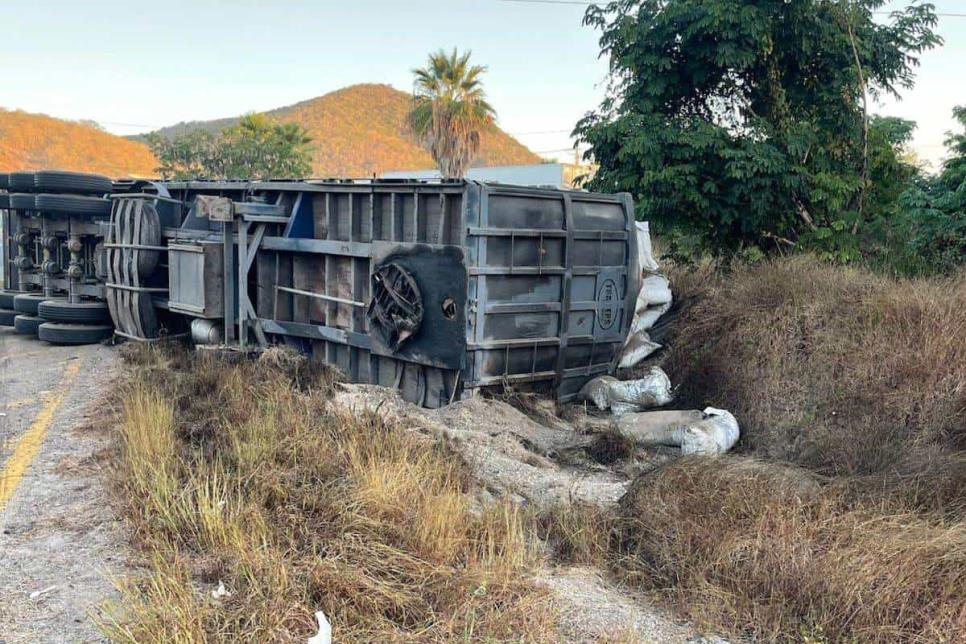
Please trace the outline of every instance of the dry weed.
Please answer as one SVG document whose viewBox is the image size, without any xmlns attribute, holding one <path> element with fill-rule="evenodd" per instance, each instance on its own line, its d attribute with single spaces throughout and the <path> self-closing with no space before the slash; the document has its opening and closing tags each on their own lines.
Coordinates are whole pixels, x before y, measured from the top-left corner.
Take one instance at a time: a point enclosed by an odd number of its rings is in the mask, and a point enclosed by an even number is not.
<svg viewBox="0 0 966 644">
<path fill-rule="evenodd" d="M 709 404 L 729 409 L 742 421 L 742 448 L 759 456 L 793 461 L 827 474 L 848 475 L 881 472 L 900 466 L 910 454 L 927 445 L 956 450 L 966 447 L 966 275 L 941 279 L 894 280 L 857 269 L 828 265 L 806 255 L 752 266 L 740 266 L 727 273 L 678 271 L 674 276 L 675 293 L 687 303 L 677 321 L 665 369 L 679 387 L 678 403 L 700 407 Z"/>
<path fill-rule="evenodd" d="M 330 372 L 294 355 L 273 353 L 256 362 L 190 354 L 178 348 L 129 348 L 133 382 L 117 394 L 124 401 L 118 431 L 117 486 L 119 499 L 150 562 L 144 575 L 123 583 L 123 600 L 102 619 L 103 632 L 115 641 L 303 641 L 314 632 L 314 611 L 327 613 L 339 641 L 554 640 L 554 617 L 547 592 L 526 581 L 541 555 L 533 548 L 532 517 L 509 501 L 472 512 L 472 483 L 461 460 L 444 447 L 368 412 L 353 413 L 327 404 L 335 379 Z M 209 592 L 221 580 L 232 595 L 216 600 Z"/>
<path fill-rule="evenodd" d="M 887 514 L 844 497 L 840 485 L 819 485 L 813 476 L 797 468 L 734 457 L 720 458 L 688 457 L 641 477 L 622 501 L 612 564 L 628 582 L 662 592 L 692 619 L 769 640 L 793 641 L 956 642 L 966 638 L 966 525 L 911 512 Z"/>
</svg>

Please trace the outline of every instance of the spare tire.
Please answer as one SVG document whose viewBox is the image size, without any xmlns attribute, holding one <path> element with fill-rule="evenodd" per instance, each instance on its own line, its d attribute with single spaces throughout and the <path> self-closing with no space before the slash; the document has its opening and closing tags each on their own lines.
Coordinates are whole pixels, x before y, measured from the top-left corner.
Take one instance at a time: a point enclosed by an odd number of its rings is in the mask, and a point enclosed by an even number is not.
<svg viewBox="0 0 966 644">
<path fill-rule="evenodd" d="M 15 319 L 19 314 L 17 311 L 9 309 L 4 308 L 0 308 L 0 326 L 14 326 Z"/>
<path fill-rule="evenodd" d="M 7 309 L 14 309 L 14 297 L 22 292 L 19 291 L 0 289 L 0 308 Z"/>
<path fill-rule="evenodd" d="M 38 326 L 38 337 L 42 340 L 55 344 L 75 345 L 96 343 L 111 338 L 114 332 L 114 327 L 110 325 L 90 325 L 54 322 L 44 322 Z"/>
<path fill-rule="evenodd" d="M 41 317 L 26 315 L 17 315 L 14 320 L 15 332 L 28 335 L 37 335 L 38 329 L 45 321 Z"/>
<path fill-rule="evenodd" d="M 9 208 L 13 210 L 21 210 L 32 211 L 36 209 L 35 195 L 22 193 L 8 193 Z"/>
<path fill-rule="evenodd" d="M 102 195 L 111 193 L 113 188 L 111 179 L 105 176 L 94 174 L 64 171 L 51 171 L 39 171 L 35 174 L 34 183 L 38 192 L 59 193 L 90 194 Z"/>
<path fill-rule="evenodd" d="M 37 315 L 38 311 L 38 307 L 40 303 L 51 298 L 45 296 L 41 293 L 22 293 L 14 296 L 13 307 L 17 312 L 33 316 Z"/>
<path fill-rule="evenodd" d="M 90 216 L 109 216 L 111 209 L 111 200 L 102 198 L 70 195 L 46 194 L 36 195 L 35 206 L 37 210 L 60 214 Z"/>
<path fill-rule="evenodd" d="M 36 190 L 35 185 L 35 175 L 31 172 L 13 172 L 8 174 L 8 187 L 10 191 L 23 192 L 33 192 Z"/>
<path fill-rule="evenodd" d="M 85 301 L 73 303 L 63 300 L 45 300 L 38 305 L 38 315 L 50 321 L 63 322 L 106 323 L 111 321 L 109 310 L 106 302 L 94 301 Z"/>
</svg>

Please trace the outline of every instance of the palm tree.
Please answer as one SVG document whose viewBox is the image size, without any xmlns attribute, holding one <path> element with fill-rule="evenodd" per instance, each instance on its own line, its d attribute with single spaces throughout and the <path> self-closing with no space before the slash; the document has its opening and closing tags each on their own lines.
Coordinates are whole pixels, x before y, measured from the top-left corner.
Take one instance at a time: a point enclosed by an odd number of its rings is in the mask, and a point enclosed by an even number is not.
<svg viewBox="0 0 966 644">
<path fill-rule="evenodd" d="M 409 123 L 416 137 L 425 144 L 444 177 L 462 177 L 480 148 L 481 132 L 492 125 L 496 113 L 485 99 L 480 77 L 486 71 L 486 67 L 469 63 L 471 52 L 459 54 L 455 48 L 450 55 L 442 50 L 430 54 L 427 67 L 413 70 L 415 76 L 414 103 L 409 115 Z"/>
</svg>

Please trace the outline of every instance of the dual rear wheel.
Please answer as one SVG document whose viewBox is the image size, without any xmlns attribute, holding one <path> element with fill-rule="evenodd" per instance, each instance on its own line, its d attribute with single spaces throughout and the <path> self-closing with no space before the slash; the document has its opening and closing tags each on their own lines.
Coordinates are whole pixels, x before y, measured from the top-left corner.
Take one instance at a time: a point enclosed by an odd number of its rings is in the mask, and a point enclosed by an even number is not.
<svg viewBox="0 0 966 644">
<path fill-rule="evenodd" d="M 3 290 L 0 294 L 0 325 L 14 327 L 16 332 L 26 335 L 33 335 L 42 340 L 55 344 L 76 345 L 97 343 L 112 337 L 114 329 L 106 303 L 95 301 L 69 302 L 63 299 L 50 299 L 38 293 L 19 293 Z"/>
</svg>

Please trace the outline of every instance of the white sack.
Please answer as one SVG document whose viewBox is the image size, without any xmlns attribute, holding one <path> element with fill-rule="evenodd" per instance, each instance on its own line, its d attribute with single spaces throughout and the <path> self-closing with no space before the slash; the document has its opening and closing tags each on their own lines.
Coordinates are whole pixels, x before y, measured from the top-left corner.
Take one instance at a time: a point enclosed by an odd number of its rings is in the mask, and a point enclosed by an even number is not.
<svg viewBox="0 0 966 644">
<path fill-rule="evenodd" d="M 581 399 L 592 401 L 601 410 L 610 409 L 613 414 L 620 414 L 668 404 L 672 399 L 670 380 L 663 370 L 653 366 L 645 377 L 635 380 L 621 381 L 611 376 L 599 376 L 586 383 L 579 393 Z"/>
<path fill-rule="evenodd" d="M 670 308 L 670 302 L 662 305 L 653 306 L 637 312 L 633 320 L 629 334 L 634 334 L 651 329 L 662 315 Z"/>
<path fill-rule="evenodd" d="M 715 455 L 722 454 L 728 451 L 737 443 L 739 436 L 739 427 L 736 419 L 731 413 L 725 410 L 710 407 L 703 410 L 704 419 L 688 427 L 685 431 L 681 445 L 683 454 L 698 454 Z"/>
<path fill-rule="evenodd" d="M 636 225 L 638 256 L 638 262 L 639 266 L 642 271 L 657 271 L 659 267 L 657 262 L 653 256 L 653 252 L 649 232 L 649 223 L 637 221 Z"/>
<path fill-rule="evenodd" d="M 648 222 L 636 222 L 638 242 L 638 257 L 643 276 L 642 284 L 635 303 L 635 311 L 630 330 L 624 346 L 619 364 L 619 368 L 629 368 L 636 365 L 659 349 L 660 345 L 652 341 L 646 331 L 652 328 L 658 320 L 671 306 L 672 295 L 667 278 L 657 273 L 659 266 L 653 255 Z M 618 404 L 619 409 L 624 407 Z"/>
<path fill-rule="evenodd" d="M 630 333 L 623 348 L 619 364 L 619 368 L 628 368 L 634 366 L 661 348 L 662 345 L 652 341 L 645 330 Z"/>
<path fill-rule="evenodd" d="M 644 276 L 636 303 L 636 311 L 641 311 L 655 305 L 668 304 L 672 301 L 672 295 L 668 279 L 661 274 L 652 274 Z"/>
<path fill-rule="evenodd" d="M 727 452 L 736 444 L 739 437 L 739 429 L 737 421 L 731 413 L 724 410 L 709 407 L 702 411 L 660 411 L 624 414 L 615 423 L 615 427 L 621 435 L 643 446 L 663 446 L 680 447 L 683 454 L 719 455 Z"/>
<path fill-rule="evenodd" d="M 665 446 L 678 447 L 682 444 L 685 428 L 704 419 L 702 412 L 698 410 L 667 410 L 624 414 L 614 422 L 614 427 L 620 435 L 640 445 L 647 446 Z"/>
</svg>

